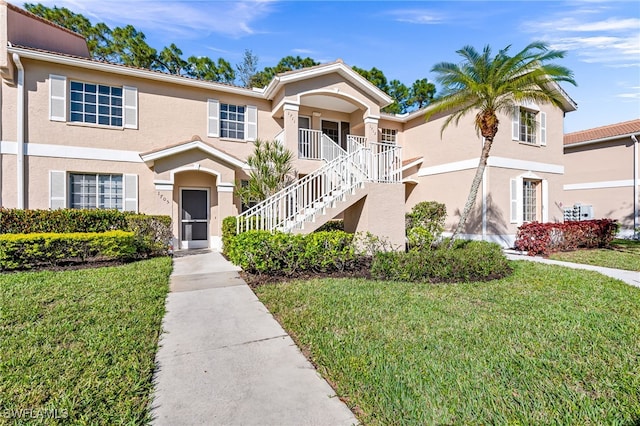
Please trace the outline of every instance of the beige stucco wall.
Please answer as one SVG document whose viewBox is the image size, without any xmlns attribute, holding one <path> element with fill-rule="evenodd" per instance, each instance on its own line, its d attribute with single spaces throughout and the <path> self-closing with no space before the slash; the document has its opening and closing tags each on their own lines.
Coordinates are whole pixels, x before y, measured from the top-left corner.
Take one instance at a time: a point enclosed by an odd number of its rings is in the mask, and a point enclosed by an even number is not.
<svg viewBox="0 0 640 426">
<path fill-rule="evenodd" d="M 209 91 L 196 88 L 83 69 L 25 60 L 27 97 L 26 106 L 29 112 L 27 119 L 29 131 L 27 137 L 28 142 L 112 149 L 122 149 L 130 151 L 145 152 L 189 140 L 195 135 L 219 149 L 244 160 L 254 149 L 251 142 L 207 137 L 207 99 L 217 99 L 222 103 L 245 105 L 256 105 L 258 109 L 258 137 L 270 140 L 282 129 L 271 116 L 269 101 L 229 94 L 213 90 Z M 74 80 L 119 86 L 132 86 L 138 88 L 138 129 L 115 129 L 102 126 L 49 121 L 49 73 L 67 76 L 67 82 Z"/>
<path fill-rule="evenodd" d="M 7 8 L 7 37 L 11 44 L 31 47 L 85 57 L 89 57 L 89 52 L 84 38 L 78 34 L 49 23 L 22 10 L 17 10 L 12 6 L 7 6 L 3 0 L 0 4 L 0 8 Z"/>
<path fill-rule="evenodd" d="M 634 218 L 633 185 L 634 173 L 633 142 L 630 137 L 574 147 L 566 147 L 564 156 L 565 162 L 565 174 L 563 182 L 565 186 L 562 201 L 565 207 L 570 207 L 578 203 L 593 206 L 595 218 L 609 218 L 617 220 L 621 223 L 623 230 L 633 230 Z M 640 149 L 638 149 L 638 160 L 640 164 Z M 575 185 L 583 185 L 580 189 L 575 189 Z M 640 195 L 636 205 L 640 205 Z"/>
</svg>

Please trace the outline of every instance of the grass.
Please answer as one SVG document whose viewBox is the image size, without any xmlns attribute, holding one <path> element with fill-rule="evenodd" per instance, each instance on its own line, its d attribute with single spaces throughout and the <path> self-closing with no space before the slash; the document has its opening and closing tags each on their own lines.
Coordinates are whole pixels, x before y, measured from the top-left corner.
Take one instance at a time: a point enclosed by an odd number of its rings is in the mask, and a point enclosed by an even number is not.
<svg viewBox="0 0 640 426">
<path fill-rule="evenodd" d="M 149 420 L 148 409 L 152 387 L 152 374 L 171 268 L 171 259 L 156 258 L 120 266 L 59 272 L 27 272 L 0 275 L 0 396 L 0 423 L 31 424 L 142 424 Z"/>
<path fill-rule="evenodd" d="M 640 413 L 640 290 L 595 273 L 529 262 L 513 262 L 514 275 L 494 282 L 438 285 L 370 281 L 362 279 L 333 279 L 302 281 L 258 287 L 256 293 L 309 355 L 320 370 L 366 425 L 480 424 L 639 424 Z"/>
<path fill-rule="evenodd" d="M 610 248 L 604 249 L 587 249 L 568 252 L 560 252 L 551 254 L 549 257 L 551 259 L 576 263 L 586 264 L 626 270 L 635 271 L 640 271 L 640 241 L 636 240 L 614 240 Z"/>
</svg>

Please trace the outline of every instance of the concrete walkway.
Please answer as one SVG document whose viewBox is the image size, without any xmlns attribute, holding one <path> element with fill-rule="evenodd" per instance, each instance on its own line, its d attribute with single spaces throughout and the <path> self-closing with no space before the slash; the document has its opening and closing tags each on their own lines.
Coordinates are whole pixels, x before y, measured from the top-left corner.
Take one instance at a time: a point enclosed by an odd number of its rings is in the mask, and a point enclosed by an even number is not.
<svg viewBox="0 0 640 426">
<path fill-rule="evenodd" d="M 153 425 L 350 425 L 358 423 L 351 411 L 335 396 L 335 392 L 319 375 L 290 338 L 238 274 L 238 269 L 223 258 L 218 252 L 201 252 L 175 258 L 170 291 L 166 304 L 167 312 L 163 321 L 163 333 L 156 359 L 158 367 L 155 379 L 155 391 L 152 406 Z"/>
<path fill-rule="evenodd" d="M 519 252 L 512 250 L 508 250 L 504 252 L 509 260 L 524 260 L 568 267 L 569 268 L 595 271 L 607 276 L 620 280 L 630 285 L 640 288 L 640 272 L 623 270 L 575 263 L 559 261 L 547 259 L 537 256 L 531 256 L 520 254 Z"/>
</svg>

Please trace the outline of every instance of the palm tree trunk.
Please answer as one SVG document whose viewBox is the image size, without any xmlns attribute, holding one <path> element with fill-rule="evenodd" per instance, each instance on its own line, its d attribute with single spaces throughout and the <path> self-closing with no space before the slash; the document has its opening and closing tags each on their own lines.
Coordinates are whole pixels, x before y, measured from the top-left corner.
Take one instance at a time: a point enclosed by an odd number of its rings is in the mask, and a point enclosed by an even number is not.
<svg viewBox="0 0 640 426">
<path fill-rule="evenodd" d="M 448 246 L 449 250 L 453 247 L 455 240 L 461 232 L 467 221 L 469 215 L 475 204 L 480 184 L 482 180 L 493 141 L 493 137 L 485 137 L 485 140 L 474 179 L 472 183 L 468 198 L 465 205 L 458 224 L 452 236 Z"/>
</svg>

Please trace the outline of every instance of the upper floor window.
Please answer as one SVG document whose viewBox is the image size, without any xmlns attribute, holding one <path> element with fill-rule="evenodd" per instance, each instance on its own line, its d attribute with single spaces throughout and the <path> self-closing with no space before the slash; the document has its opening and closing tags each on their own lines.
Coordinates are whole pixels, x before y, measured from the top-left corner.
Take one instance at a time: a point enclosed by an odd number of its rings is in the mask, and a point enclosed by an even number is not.
<svg viewBox="0 0 640 426">
<path fill-rule="evenodd" d="M 76 174 L 72 173 L 69 175 L 70 187 L 70 207 L 78 209 L 92 209 L 94 208 L 123 210 L 123 176 L 119 174 Z"/>
<path fill-rule="evenodd" d="M 72 80 L 68 81 L 66 76 L 50 74 L 49 79 L 49 119 L 53 121 L 92 124 L 120 128 L 138 129 L 138 99 L 137 88 L 129 86 L 113 86 Z"/>
<path fill-rule="evenodd" d="M 513 140 L 533 145 L 546 145 L 546 113 L 538 110 L 537 106 L 533 106 L 533 108 L 517 107 L 514 111 L 512 122 L 512 138 Z"/>
<path fill-rule="evenodd" d="M 536 144 L 536 113 L 525 109 L 520 109 L 520 121 L 519 140 L 523 142 L 531 143 Z"/>
<path fill-rule="evenodd" d="M 239 140 L 254 141 L 257 139 L 257 132 L 258 110 L 256 106 L 248 105 L 236 105 L 227 103 L 223 103 L 216 99 L 209 99 L 207 103 L 207 116 L 208 120 L 207 135 L 211 137 L 219 137 Z"/>
<path fill-rule="evenodd" d="M 220 103 L 220 136 L 222 137 L 236 139 L 244 139 L 245 131 L 245 107 L 235 105 Z"/>
<path fill-rule="evenodd" d="M 380 132 L 380 143 L 396 144 L 397 138 L 397 130 L 395 129 L 390 129 L 382 128 Z"/>
<path fill-rule="evenodd" d="M 91 83 L 86 83 L 75 81 L 70 81 L 70 122 L 76 122 L 87 123 L 118 127 L 122 127 L 123 121 L 123 91 L 121 87 L 116 87 Z"/>
</svg>

